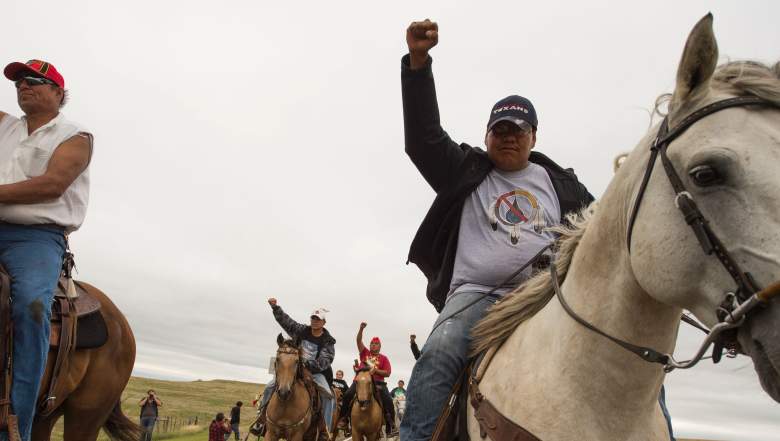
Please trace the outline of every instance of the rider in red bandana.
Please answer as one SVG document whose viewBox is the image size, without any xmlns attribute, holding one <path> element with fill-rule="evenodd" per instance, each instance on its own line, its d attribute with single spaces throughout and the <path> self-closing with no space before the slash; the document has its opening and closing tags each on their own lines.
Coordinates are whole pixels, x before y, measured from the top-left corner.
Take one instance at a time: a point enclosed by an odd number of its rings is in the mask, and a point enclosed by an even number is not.
<svg viewBox="0 0 780 441">
<path fill-rule="evenodd" d="M 361 322 L 356 340 L 360 358 L 360 364 L 353 367 L 356 372 L 364 367 L 369 368 L 375 383 L 379 388 L 381 400 L 385 415 L 386 431 L 391 437 L 397 432 L 394 426 L 395 416 L 393 403 L 385 379 L 391 375 L 391 365 L 389 359 L 385 355 L 380 352 L 381 348 L 381 340 L 377 337 L 373 337 L 368 348 L 363 344 L 363 331 L 367 325 L 365 322 Z M 342 402 L 341 415 L 349 416 L 350 408 L 356 392 L 356 384 L 354 380 L 351 386 L 345 394 Z"/>
</svg>

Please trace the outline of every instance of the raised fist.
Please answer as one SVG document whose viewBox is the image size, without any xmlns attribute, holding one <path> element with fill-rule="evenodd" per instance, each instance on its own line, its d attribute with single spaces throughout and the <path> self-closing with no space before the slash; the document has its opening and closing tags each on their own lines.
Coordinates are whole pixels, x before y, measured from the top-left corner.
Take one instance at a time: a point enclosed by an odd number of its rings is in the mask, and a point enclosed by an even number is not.
<svg viewBox="0 0 780 441">
<path fill-rule="evenodd" d="M 269 305 L 272 306 L 272 307 L 277 305 L 277 299 L 272 297 L 273 298 L 269 298 L 268 301 Z"/>
<path fill-rule="evenodd" d="M 360 325 L 360 330 L 362 330 L 366 328 L 367 324 L 366 322 L 361 322 Z"/>
<path fill-rule="evenodd" d="M 411 334 L 410 336 L 410 340 L 411 342 L 415 342 L 416 336 L 415 334 Z"/>
<path fill-rule="evenodd" d="M 412 22 L 407 29 L 406 38 L 411 60 L 411 64 L 412 70 L 423 66 L 428 57 L 428 51 L 438 43 L 438 24 L 427 19 L 419 22 Z"/>
</svg>

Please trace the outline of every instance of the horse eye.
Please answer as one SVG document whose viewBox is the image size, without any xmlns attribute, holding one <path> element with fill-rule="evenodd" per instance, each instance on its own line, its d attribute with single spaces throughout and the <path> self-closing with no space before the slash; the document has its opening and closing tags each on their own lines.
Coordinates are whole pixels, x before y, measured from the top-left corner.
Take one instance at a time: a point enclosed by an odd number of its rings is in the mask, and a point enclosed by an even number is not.
<svg viewBox="0 0 780 441">
<path fill-rule="evenodd" d="M 709 165 L 701 165 L 693 168 L 689 173 L 689 175 L 697 186 L 704 187 L 716 185 L 722 183 L 724 179 L 716 169 Z"/>
</svg>

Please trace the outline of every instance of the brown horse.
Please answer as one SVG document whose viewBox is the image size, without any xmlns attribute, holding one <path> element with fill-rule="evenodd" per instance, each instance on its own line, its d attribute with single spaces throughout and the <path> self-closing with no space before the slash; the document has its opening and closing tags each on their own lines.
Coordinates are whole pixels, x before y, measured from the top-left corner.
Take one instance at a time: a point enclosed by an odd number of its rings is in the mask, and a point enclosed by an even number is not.
<svg viewBox="0 0 780 441">
<path fill-rule="evenodd" d="M 333 387 L 334 397 L 334 408 L 332 418 L 332 426 L 330 429 L 333 439 L 335 440 L 337 436 L 339 429 L 340 409 L 342 398 L 342 390 L 339 388 Z"/>
<path fill-rule="evenodd" d="M 102 427 L 115 441 L 137 441 L 142 433 L 140 427 L 125 416 L 122 411 L 120 401 L 122 393 L 129 379 L 134 364 L 136 347 L 132 331 L 125 317 L 106 295 L 93 286 L 79 282 L 82 287 L 98 300 L 101 306 L 100 311 L 106 324 L 108 337 L 106 343 L 99 348 L 78 350 L 72 354 L 66 371 L 62 372 L 59 379 L 61 391 L 54 404 L 55 410 L 47 416 L 36 415 L 32 430 L 32 441 L 50 441 L 52 428 L 59 418 L 64 415 L 64 441 L 95 441 Z M 41 400 L 48 389 L 57 352 L 50 350 L 44 375 L 41 385 Z"/>
<path fill-rule="evenodd" d="M 356 377 L 356 397 L 351 409 L 352 435 L 352 440 L 357 441 L 378 441 L 381 437 L 381 432 L 384 421 L 383 414 L 377 390 L 368 369 L 364 368 L 359 371 Z"/>
<path fill-rule="evenodd" d="M 277 339 L 278 347 L 275 364 L 275 381 L 276 389 L 266 408 L 266 414 L 267 432 L 264 439 L 268 441 L 276 441 L 283 439 L 290 441 L 302 441 L 308 433 L 313 424 L 312 407 L 312 398 L 304 382 L 303 377 L 304 373 L 298 341 L 294 340 L 285 340 L 280 332 Z M 316 437 L 316 426 L 314 430 Z"/>
</svg>

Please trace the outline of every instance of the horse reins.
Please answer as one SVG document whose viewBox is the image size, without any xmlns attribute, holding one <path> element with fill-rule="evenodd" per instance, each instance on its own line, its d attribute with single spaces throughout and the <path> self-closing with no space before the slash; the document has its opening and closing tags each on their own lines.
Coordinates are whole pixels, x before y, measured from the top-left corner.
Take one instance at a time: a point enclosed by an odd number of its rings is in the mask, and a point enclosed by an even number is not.
<svg viewBox="0 0 780 441">
<path fill-rule="evenodd" d="M 715 343 L 712 358 L 715 363 L 719 362 L 722 350 L 726 344 L 721 337 L 724 331 L 735 329 L 743 324 L 748 313 L 759 305 L 764 305 L 780 293 L 780 280 L 760 290 L 750 273 L 743 271 L 712 230 L 667 155 L 667 150 L 671 142 L 697 121 L 709 115 L 728 108 L 754 105 L 780 107 L 780 105 L 755 96 L 745 96 L 726 99 L 715 102 L 699 109 L 685 117 L 676 127 L 669 131 L 669 116 L 664 118 L 656 138 L 651 147 L 651 155 L 628 223 L 627 240 L 628 249 L 630 254 L 633 227 L 657 157 L 660 156 L 667 176 L 675 192 L 674 202 L 687 224 L 691 227 L 705 254 L 709 255 L 714 254 L 738 286 L 735 293 L 729 292 L 718 310 L 719 322 L 711 329 L 694 357 L 687 361 L 677 362 L 671 354 L 663 354 L 650 348 L 635 345 L 609 335 L 592 325 L 575 313 L 565 300 L 561 291 L 554 256 L 550 269 L 553 288 L 564 310 L 576 321 L 588 329 L 608 339 L 646 361 L 663 364 L 665 371 L 669 372 L 676 368 L 690 368 L 700 361 L 710 344 Z"/>
<path fill-rule="evenodd" d="M 480 295 L 475 299 L 451 314 L 444 319 L 438 321 L 432 329 L 431 334 L 443 323 L 487 297 L 494 296 L 494 294 L 499 288 L 506 287 L 512 287 L 516 285 L 510 283 L 513 279 L 522 273 L 525 269 L 541 260 L 545 252 L 554 248 L 555 242 L 553 241 L 543 247 L 531 258 L 510 275 L 503 281 L 489 291 Z"/>
</svg>

